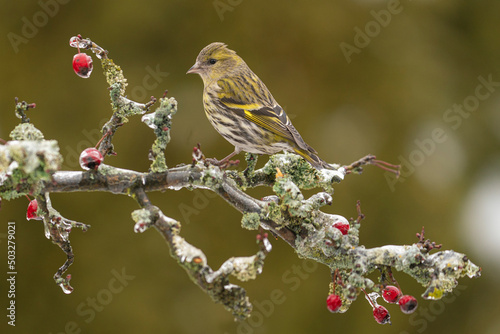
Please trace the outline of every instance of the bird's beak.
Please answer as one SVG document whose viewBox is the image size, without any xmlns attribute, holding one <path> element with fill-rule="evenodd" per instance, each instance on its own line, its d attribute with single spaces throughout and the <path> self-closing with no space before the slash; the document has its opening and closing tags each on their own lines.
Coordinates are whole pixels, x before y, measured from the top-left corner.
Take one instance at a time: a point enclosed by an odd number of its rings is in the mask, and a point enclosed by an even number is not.
<svg viewBox="0 0 500 334">
<path fill-rule="evenodd" d="M 187 72 L 186 74 L 199 74 L 201 72 L 201 68 L 198 65 L 198 63 L 195 63 Z"/>
</svg>

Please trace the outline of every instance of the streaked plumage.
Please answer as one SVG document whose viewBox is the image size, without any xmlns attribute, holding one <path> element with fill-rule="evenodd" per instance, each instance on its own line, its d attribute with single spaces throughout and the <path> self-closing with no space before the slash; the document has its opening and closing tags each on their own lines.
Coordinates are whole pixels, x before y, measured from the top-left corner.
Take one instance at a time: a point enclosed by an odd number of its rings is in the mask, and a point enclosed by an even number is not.
<svg viewBox="0 0 500 334">
<path fill-rule="evenodd" d="M 233 156 L 242 151 L 259 154 L 274 154 L 282 151 L 286 151 L 298 154 L 304 158 L 314 167 L 318 169 L 331 167 L 318 156 L 316 151 L 304 141 L 289 119 L 285 112 L 275 100 L 265 85 L 238 55 L 234 51 L 227 48 L 225 44 L 216 42 L 209 45 L 202 49 L 197 58 L 195 63 L 187 73 L 196 73 L 200 75 L 204 83 L 203 101 L 206 114 L 211 123 L 218 132 L 235 147 L 235 151 L 221 161 L 226 162 Z"/>
</svg>

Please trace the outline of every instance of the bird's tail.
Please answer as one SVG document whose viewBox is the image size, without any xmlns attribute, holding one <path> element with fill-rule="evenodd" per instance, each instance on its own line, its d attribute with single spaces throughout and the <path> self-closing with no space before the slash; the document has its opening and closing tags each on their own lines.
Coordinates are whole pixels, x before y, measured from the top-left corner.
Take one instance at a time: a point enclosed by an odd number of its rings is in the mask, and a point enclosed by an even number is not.
<svg viewBox="0 0 500 334">
<path fill-rule="evenodd" d="M 315 150 L 310 147 L 309 146 L 309 150 L 303 150 L 299 148 L 294 148 L 295 153 L 296 153 L 302 157 L 315 168 L 319 170 L 324 169 L 335 169 L 334 167 L 320 158 Z"/>
</svg>

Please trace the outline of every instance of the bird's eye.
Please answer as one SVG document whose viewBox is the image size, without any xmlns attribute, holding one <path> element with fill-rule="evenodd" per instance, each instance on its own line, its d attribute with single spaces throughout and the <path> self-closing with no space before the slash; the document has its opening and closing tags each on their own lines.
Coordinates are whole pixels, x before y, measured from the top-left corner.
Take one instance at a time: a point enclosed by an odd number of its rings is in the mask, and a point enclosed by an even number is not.
<svg viewBox="0 0 500 334">
<path fill-rule="evenodd" d="M 213 65 L 214 64 L 218 61 L 217 60 L 212 58 L 208 60 L 209 64 Z"/>
</svg>

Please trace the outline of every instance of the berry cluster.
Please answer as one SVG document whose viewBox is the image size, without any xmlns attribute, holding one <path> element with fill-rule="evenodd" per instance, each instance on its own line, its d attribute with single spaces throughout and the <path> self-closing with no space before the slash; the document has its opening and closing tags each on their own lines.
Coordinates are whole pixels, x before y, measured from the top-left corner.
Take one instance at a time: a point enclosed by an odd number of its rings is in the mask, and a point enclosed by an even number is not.
<svg viewBox="0 0 500 334">
<path fill-rule="evenodd" d="M 392 304 L 398 303 L 402 312 L 406 314 L 410 314 L 414 312 L 418 305 L 416 298 L 410 295 L 403 295 L 400 289 L 396 286 L 388 285 L 383 289 L 382 294 L 383 299 L 388 303 L 394 303 Z"/>
<path fill-rule="evenodd" d="M 399 287 L 400 286 L 388 285 L 384 285 L 382 291 L 382 297 L 385 302 L 392 304 L 398 304 L 402 312 L 406 314 L 412 314 L 417 308 L 418 304 L 416 298 L 410 295 L 404 295 Z M 364 293 L 366 298 L 372 307 L 374 319 L 380 324 L 390 324 L 390 314 L 386 307 L 378 304 L 377 300 L 380 296 L 377 292 L 367 293 L 363 288 L 359 289 Z M 337 278 L 338 270 L 336 270 L 333 276 L 333 281 L 330 285 L 330 293 L 328 296 L 326 301 L 328 310 L 333 313 L 341 312 L 342 299 L 339 295 L 335 293 L 335 283 L 339 284 L 345 287 L 341 280 Z M 397 283 L 392 276 L 393 275 L 389 273 L 392 280 L 397 284 Z"/>
<path fill-rule="evenodd" d="M 337 268 L 332 274 L 332 281 L 330 284 L 329 294 L 327 298 L 327 308 L 331 313 L 345 312 L 351 302 L 355 299 L 361 289 L 362 290 L 373 309 L 373 315 L 376 321 L 380 324 L 390 324 L 390 315 L 388 311 L 385 307 L 378 304 L 376 300 L 380 297 L 378 291 L 380 291 L 381 295 L 385 302 L 392 304 L 398 304 L 401 311 L 406 314 L 411 314 L 417 309 L 418 305 L 417 299 L 413 296 L 409 295 L 403 295 L 401 288 L 393 275 L 390 267 L 380 267 L 381 275 L 380 280 L 381 284 L 375 287 L 375 291 L 368 294 L 363 288 L 356 288 L 351 285 L 343 283 Z M 355 229 L 359 228 L 359 223 L 364 217 L 361 211 L 360 204 L 358 200 L 356 205 L 358 216 L 356 219 L 351 218 L 349 222 L 337 221 L 331 226 L 338 229 L 343 235 L 347 235 L 351 226 Z M 425 253 L 435 248 L 439 248 L 442 246 L 424 239 L 424 228 L 422 228 L 422 232 L 417 234 L 419 241 L 418 245 Z"/>
</svg>

